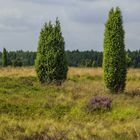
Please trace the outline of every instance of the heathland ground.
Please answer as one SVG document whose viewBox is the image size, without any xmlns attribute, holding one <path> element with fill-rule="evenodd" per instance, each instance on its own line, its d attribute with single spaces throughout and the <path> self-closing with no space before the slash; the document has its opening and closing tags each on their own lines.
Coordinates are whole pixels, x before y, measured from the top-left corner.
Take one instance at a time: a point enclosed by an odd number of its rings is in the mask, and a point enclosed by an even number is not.
<svg viewBox="0 0 140 140">
<path fill-rule="evenodd" d="M 49 85 L 40 85 L 37 79 L 34 67 L 30 67 L 16 68 L 9 67 L 7 68 L 0 68 L 0 140 L 64 140 L 108 140 L 136 140 L 140 139 L 140 69 L 128 69 L 126 88 L 124 93 L 115 94 L 111 94 L 105 87 L 103 80 L 103 72 L 101 68 L 69 68 L 68 78 L 61 86 Z M 85 109 L 86 104 L 92 97 L 97 96 L 107 96 L 111 97 L 113 101 L 111 110 L 102 112 L 98 111 L 92 113 L 88 113 Z"/>
</svg>

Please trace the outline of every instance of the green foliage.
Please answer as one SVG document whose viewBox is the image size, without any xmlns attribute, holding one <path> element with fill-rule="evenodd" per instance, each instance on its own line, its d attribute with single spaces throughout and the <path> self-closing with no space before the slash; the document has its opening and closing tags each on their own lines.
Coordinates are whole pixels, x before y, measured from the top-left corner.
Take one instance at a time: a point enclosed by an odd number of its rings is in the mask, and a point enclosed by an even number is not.
<svg viewBox="0 0 140 140">
<path fill-rule="evenodd" d="M 55 25 L 51 25 L 53 24 L 50 22 L 45 24 L 40 33 L 39 42 L 38 48 L 36 61 L 35 63 L 36 67 L 36 71 L 39 79 L 41 83 L 59 82 L 60 82 L 66 79 L 67 77 L 67 73 L 68 69 L 65 52 L 65 44 L 64 39 L 62 35 L 60 24 L 59 20 L 57 18 L 56 21 Z"/>
<path fill-rule="evenodd" d="M 69 66 L 76 67 L 80 66 L 81 67 L 87 67 L 86 62 L 89 61 L 90 63 L 90 67 L 101 67 L 102 65 L 102 52 L 99 52 L 91 50 L 92 51 L 66 51 L 66 55 L 68 63 Z M 8 56 L 7 61 L 8 59 L 8 65 L 12 66 L 12 62 L 16 60 L 16 59 L 20 59 L 24 67 L 25 66 L 33 66 L 36 56 L 36 52 L 23 51 L 21 50 L 19 51 L 10 51 L 8 52 Z M 130 67 L 136 68 L 140 68 L 140 50 L 138 51 L 133 51 L 127 50 L 127 57 L 126 55 L 127 62 L 127 66 Z M 2 54 L 0 51 L 0 67 L 2 64 Z"/>
<path fill-rule="evenodd" d="M 21 67 L 23 64 L 21 60 L 19 59 L 15 59 L 17 60 L 13 60 L 12 65 L 15 67 Z"/>
<path fill-rule="evenodd" d="M 89 51 L 83 51 L 76 50 L 72 51 L 66 51 L 67 59 L 68 61 L 68 65 L 71 66 L 78 67 L 76 66 L 85 67 L 97 67 L 95 66 L 101 67 L 102 65 L 102 52 L 94 51 L 93 50 Z"/>
<path fill-rule="evenodd" d="M 5 48 L 3 48 L 2 61 L 2 66 L 5 67 L 7 66 L 7 52 Z"/>
<path fill-rule="evenodd" d="M 130 67 L 136 68 L 140 68 L 140 50 L 136 51 L 133 51 L 133 52 L 129 50 L 127 52 L 128 57 L 132 60 L 131 61 Z"/>
<path fill-rule="evenodd" d="M 124 40 L 124 34 L 122 17 L 120 9 L 118 7 L 115 9 L 111 9 L 109 13 L 108 22 L 107 20 L 106 27 L 104 36 L 104 55 L 103 59 L 104 77 L 105 83 L 108 89 L 109 89 L 113 92 L 122 92 L 125 88 L 126 75 L 127 71 L 126 64 L 126 56 Z"/>
<path fill-rule="evenodd" d="M 132 63 L 132 59 L 131 58 L 128 54 L 127 52 L 126 57 L 126 61 L 127 67 L 130 67 Z"/>
</svg>

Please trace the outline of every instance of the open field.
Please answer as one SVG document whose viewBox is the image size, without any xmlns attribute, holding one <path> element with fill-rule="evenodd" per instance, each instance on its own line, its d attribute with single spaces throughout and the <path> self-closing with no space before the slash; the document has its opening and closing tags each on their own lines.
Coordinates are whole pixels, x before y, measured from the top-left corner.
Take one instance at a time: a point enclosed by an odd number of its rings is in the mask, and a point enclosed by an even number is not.
<svg viewBox="0 0 140 140">
<path fill-rule="evenodd" d="M 102 75 L 102 69 L 84 68 L 69 68 L 68 80 L 60 87 L 51 85 L 47 85 L 41 86 L 36 78 L 36 74 L 33 67 L 23 68 L 10 68 L 0 68 L 0 140 L 68 140 L 129 140 L 140 140 L 140 69 L 131 69 L 128 71 L 127 84 L 125 92 L 117 95 L 109 93 L 109 91 L 105 88 Z M 112 110 L 104 112 L 100 112 L 88 113 L 83 109 L 91 97 L 96 95 L 105 95 L 110 96 L 113 100 Z"/>
</svg>

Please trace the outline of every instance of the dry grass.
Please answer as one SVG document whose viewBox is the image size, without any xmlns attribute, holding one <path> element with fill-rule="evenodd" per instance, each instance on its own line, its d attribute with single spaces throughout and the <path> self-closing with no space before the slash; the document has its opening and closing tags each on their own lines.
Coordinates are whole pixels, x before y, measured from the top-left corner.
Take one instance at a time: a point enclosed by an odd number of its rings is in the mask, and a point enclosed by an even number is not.
<svg viewBox="0 0 140 140">
<path fill-rule="evenodd" d="M 35 69 L 32 67 L 27 67 L 29 68 L 25 67 L 20 67 L 22 68 L 18 67 L 20 68 L 8 67 L 6 68 L 0 68 L 0 77 L 25 77 L 32 76 L 36 76 Z"/>
<path fill-rule="evenodd" d="M 97 69 L 93 68 L 69 68 L 69 74 L 68 74 L 70 77 L 74 75 L 82 75 L 89 74 L 95 76 L 95 75 L 99 76 L 103 76 L 102 75 L 103 72 L 101 68 L 95 68 Z"/>
</svg>

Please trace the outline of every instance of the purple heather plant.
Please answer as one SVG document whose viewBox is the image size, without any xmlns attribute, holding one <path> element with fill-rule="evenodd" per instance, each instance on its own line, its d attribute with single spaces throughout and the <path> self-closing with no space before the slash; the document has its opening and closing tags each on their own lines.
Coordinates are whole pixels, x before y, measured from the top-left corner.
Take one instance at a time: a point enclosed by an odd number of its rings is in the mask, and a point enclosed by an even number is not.
<svg viewBox="0 0 140 140">
<path fill-rule="evenodd" d="M 112 99 L 110 97 L 104 96 L 95 96 L 91 98 L 87 105 L 87 109 L 89 112 L 93 112 L 98 110 L 107 111 L 105 110 L 110 110 L 112 106 Z"/>
</svg>

